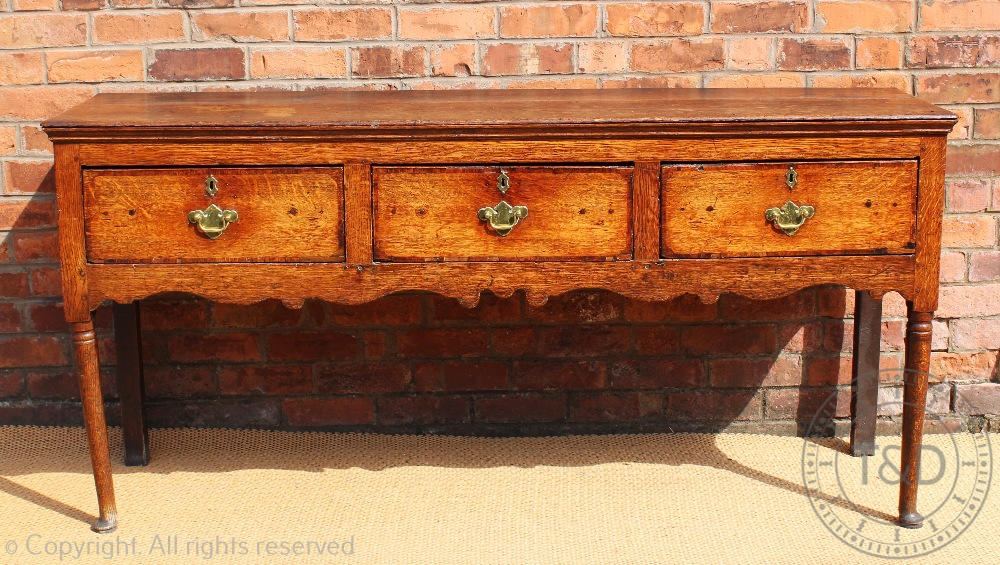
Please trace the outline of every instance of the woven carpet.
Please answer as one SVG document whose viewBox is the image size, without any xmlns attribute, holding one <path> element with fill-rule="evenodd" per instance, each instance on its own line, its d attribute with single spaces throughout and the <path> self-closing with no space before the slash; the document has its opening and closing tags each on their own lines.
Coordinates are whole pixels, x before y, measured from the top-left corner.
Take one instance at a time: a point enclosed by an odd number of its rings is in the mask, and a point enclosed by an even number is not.
<svg viewBox="0 0 1000 565">
<path fill-rule="evenodd" d="M 957 470 L 993 467 L 998 449 L 981 456 L 982 435 L 927 435 L 924 471 L 945 478 L 921 486 L 921 511 L 936 510 L 922 530 L 900 530 L 885 523 L 895 512 L 897 490 L 887 458 L 863 460 L 845 455 L 844 441 L 738 434 L 705 435 L 667 434 L 533 438 L 489 438 L 177 429 L 151 430 L 152 463 L 145 468 L 124 467 L 118 429 L 110 430 L 120 524 L 116 534 L 96 535 L 87 528 L 97 509 L 82 428 L 0 427 L 0 563 L 108 563 L 181 563 L 557 563 L 574 564 L 651 563 L 882 563 L 844 542 L 820 518 L 831 509 L 847 526 L 885 544 L 882 552 L 913 540 L 900 555 L 940 547 L 905 563 L 996 563 L 1000 510 L 995 490 L 982 506 L 962 517 L 956 497 L 967 499 L 969 474 Z M 837 470 L 837 482 L 824 479 L 814 492 L 804 487 L 804 464 Z M 897 438 L 880 438 L 880 450 L 898 458 Z M 949 511 L 968 526 L 957 538 Z"/>
</svg>

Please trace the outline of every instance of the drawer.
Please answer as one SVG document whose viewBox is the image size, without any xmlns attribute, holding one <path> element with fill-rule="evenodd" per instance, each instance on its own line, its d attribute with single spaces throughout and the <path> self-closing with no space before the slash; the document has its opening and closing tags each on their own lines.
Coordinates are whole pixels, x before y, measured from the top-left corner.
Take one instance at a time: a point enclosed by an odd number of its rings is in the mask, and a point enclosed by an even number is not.
<svg viewBox="0 0 1000 565">
<path fill-rule="evenodd" d="M 376 260 L 404 262 L 439 261 L 532 261 L 565 259 L 584 260 L 630 259 L 632 255 L 631 186 L 632 168 L 619 166 L 512 166 L 395 167 L 381 166 L 373 169 L 373 205 L 374 251 Z M 505 210 L 501 201 L 514 208 Z"/>
<path fill-rule="evenodd" d="M 851 254 L 913 254 L 914 244 L 917 167 L 916 160 L 888 161 L 857 161 L 778 163 L 673 164 L 662 167 L 661 252 L 664 257 L 744 257 L 778 255 Z"/>
<path fill-rule="evenodd" d="M 85 226 L 88 261 L 96 263 L 127 262 L 336 262 L 344 260 L 344 206 L 343 169 L 339 167 L 283 168 L 118 169 L 92 169 L 83 171 Z"/>
</svg>

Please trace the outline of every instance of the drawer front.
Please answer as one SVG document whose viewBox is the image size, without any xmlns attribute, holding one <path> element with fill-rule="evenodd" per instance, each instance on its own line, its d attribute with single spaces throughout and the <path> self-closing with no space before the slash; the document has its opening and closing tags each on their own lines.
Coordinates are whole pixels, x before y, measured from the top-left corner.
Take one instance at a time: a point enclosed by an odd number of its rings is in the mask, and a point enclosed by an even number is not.
<svg viewBox="0 0 1000 565">
<path fill-rule="evenodd" d="M 373 171 L 374 247 L 376 260 L 404 262 L 438 261 L 603 260 L 630 259 L 632 254 L 631 187 L 632 168 L 616 166 L 538 166 L 494 167 L 488 166 L 422 167 L 375 167 Z M 502 201 L 515 208 L 505 210 Z M 500 186 L 510 186 L 503 195 Z"/>
<path fill-rule="evenodd" d="M 96 263 L 125 262 L 336 262 L 344 260 L 344 207 L 343 170 L 339 167 L 306 168 L 116 169 L 84 170 L 85 225 L 88 261 Z"/>
<path fill-rule="evenodd" d="M 677 164 L 662 167 L 661 252 L 664 257 L 742 257 L 782 255 L 914 253 L 917 162 L 912 160 L 786 163 Z"/>
</svg>

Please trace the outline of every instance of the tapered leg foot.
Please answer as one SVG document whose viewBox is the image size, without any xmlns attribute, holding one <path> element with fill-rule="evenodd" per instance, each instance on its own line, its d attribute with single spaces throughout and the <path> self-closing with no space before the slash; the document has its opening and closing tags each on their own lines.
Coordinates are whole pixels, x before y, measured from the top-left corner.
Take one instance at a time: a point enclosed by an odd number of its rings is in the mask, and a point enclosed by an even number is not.
<svg viewBox="0 0 1000 565">
<path fill-rule="evenodd" d="M 923 523 L 923 516 L 916 512 L 912 512 L 900 516 L 898 524 L 902 527 L 910 529 L 916 529 L 922 527 Z"/>
<path fill-rule="evenodd" d="M 909 528 L 919 528 L 924 518 L 917 512 L 917 495 L 920 473 L 920 455 L 924 419 L 931 345 L 932 313 L 916 311 L 909 302 L 906 339 L 903 404 L 903 427 L 901 451 L 899 508 L 899 525 Z"/>
<path fill-rule="evenodd" d="M 111 533 L 117 530 L 117 517 L 113 516 L 100 518 L 92 524 L 91 528 L 94 532 L 101 533 Z"/>
<path fill-rule="evenodd" d="M 96 337 L 92 322 L 88 321 L 71 323 L 74 353 L 78 371 L 85 424 L 99 506 L 99 519 L 93 524 L 92 529 L 98 532 L 112 531 L 117 525 L 117 517 L 110 460 L 107 429 L 101 388 Z"/>
</svg>

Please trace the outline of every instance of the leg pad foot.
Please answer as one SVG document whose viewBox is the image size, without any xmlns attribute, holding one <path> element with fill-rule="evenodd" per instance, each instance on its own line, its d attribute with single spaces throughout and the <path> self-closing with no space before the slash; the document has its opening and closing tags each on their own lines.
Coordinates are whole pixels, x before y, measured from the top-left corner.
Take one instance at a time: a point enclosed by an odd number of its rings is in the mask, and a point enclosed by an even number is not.
<svg viewBox="0 0 1000 565">
<path fill-rule="evenodd" d="M 117 517 L 110 517 L 108 518 L 100 518 L 94 522 L 91 528 L 94 532 L 101 533 L 113 533 L 117 528 Z"/>
<path fill-rule="evenodd" d="M 916 529 L 922 527 L 923 520 L 923 516 L 915 512 L 900 515 L 898 523 L 901 527 L 912 529 Z"/>
</svg>

